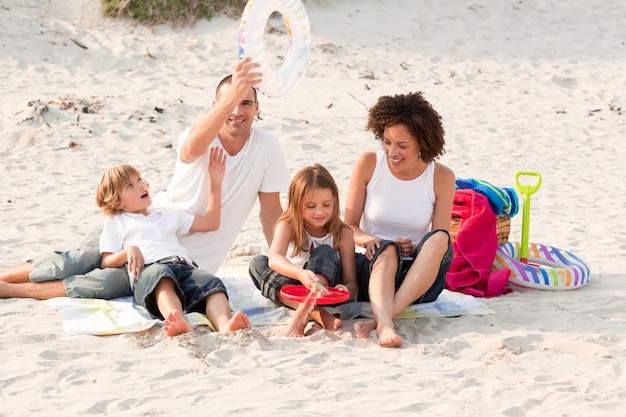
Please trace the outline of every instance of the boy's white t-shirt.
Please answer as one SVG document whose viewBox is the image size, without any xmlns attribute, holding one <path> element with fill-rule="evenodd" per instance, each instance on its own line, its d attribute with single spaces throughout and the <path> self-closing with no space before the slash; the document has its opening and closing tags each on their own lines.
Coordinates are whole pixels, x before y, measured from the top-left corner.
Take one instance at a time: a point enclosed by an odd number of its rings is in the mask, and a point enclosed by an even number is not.
<svg viewBox="0 0 626 417">
<path fill-rule="evenodd" d="M 225 176 L 222 185 L 222 206 L 220 227 L 217 231 L 196 233 L 179 235 L 179 241 L 188 251 L 192 259 L 203 269 L 211 273 L 216 273 L 231 247 L 249 215 L 260 192 L 285 192 L 288 186 L 288 175 L 282 151 L 278 139 L 267 131 L 252 127 L 250 138 L 236 156 L 227 156 Z M 214 146 L 222 147 L 220 140 L 216 137 L 203 156 L 190 163 L 186 164 L 177 159 L 174 175 L 166 192 L 157 193 L 156 202 L 171 209 L 180 210 L 196 215 L 204 215 L 208 201 L 210 180 L 208 174 L 210 150 Z M 178 144 L 178 152 L 189 134 L 190 128 L 181 133 Z"/>
<path fill-rule="evenodd" d="M 106 218 L 100 240 L 100 252 L 117 253 L 130 246 L 137 246 L 141 251 L 146 265 L 171 256 L 179 256 L 185 258 L 190 264 L 192 260 L 187 250 L 179 243 L 177 233 L 187 233 L 190 229 L 194 220 L 194 216 L 184 212 L 170 210 L 165 208 L 150 206 L 148 210 L 148 215 L 129 213 L 122 213 Z"/>
</svg>

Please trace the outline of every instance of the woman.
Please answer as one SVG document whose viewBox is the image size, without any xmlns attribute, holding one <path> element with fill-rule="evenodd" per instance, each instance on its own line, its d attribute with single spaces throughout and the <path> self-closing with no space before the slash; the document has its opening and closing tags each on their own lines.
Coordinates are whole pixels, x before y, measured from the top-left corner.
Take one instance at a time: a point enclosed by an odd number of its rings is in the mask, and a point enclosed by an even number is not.
<svg viewBox="0 0 626 417">
<path fill-rule="evenodd" d="M 349 184 L 344 221 L 353 229 L 355 244 L 365 249 L 363 254 L 357 254 L 357 273 L 359 284 L 359 301 L 370 301 L 374 316 L 373 320 L 355 323 L 355 329 L 359 337 L 366 338 L 375 330 L 381 347 L 400 347 L 403 341 L 394 328 L 393 319 L 411 304 L 435 301 L 445 286 L 445 276 L 452 260 L 452 244 L 448 233 L 455 190 L 455 176 L 453 171 L 435 160 L 444 153 L 444 131 L 440 116 L 424 98 L 420 92 L 383 97 L 370 109 L 366 128 L 382 143 L 382 151 L 361 153 L 355 164 Z"/>
</svg>

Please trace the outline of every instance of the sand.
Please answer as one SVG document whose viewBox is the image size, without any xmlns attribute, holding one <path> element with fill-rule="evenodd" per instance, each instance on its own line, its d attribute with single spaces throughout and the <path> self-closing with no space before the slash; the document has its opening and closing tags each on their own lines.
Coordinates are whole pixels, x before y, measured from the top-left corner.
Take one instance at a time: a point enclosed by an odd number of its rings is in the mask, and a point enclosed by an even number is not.
<svg viewBox="0 0 626 417">
<path fill-rule="evenodd" d="M 298 341 L 280 336 L 280 326 L 265 326 L 227 336 L 205 331 L 168 340 L 158 326 L 144 333 L 102 337 L 64 333 L 60 312 L 32 299 L 0 299 L 0 416 L 101 415 L 130 416 L 217 415 L 372 416 L 387 415 L 486 416 L 621 416 L 626 404 L 626 292 L 623 175 L 626 98 L 626 3 L 617 0 L 436 2 L 424 0 L 312 0 L 305 3 L 311 24 L 312 53 L 305 77 L 283 98 L 262 97 L 259 125 L 278 134 L 290 173 L 318 161 L 334 174 L 344 200 L 353 163 L 360 152 L 377 149 L 377 142 L 364 129 L 368 109 L 379 96 L 420 90 L 444 118 L 447 146 L 441 161 L 462 178 L 480 178 L 502 187 L 513 187 L 516 171 L 540 171 L 543 185 L 531 200 L 530 240 L 573 251 L 591 266 L 592 282 L 571 292 L 514 288 L 511 294 L 482 300 L 495 313 L 488 315 L 398 320 L 398 330 L 406 342 L 401 349 L 380 349 L 374 340 L 357 340 L 349 320 L 336 332 L 319 331 Z M 0 269 L 53 249 L 67 249 L 103 221 L 92 194 L 103 169 L 122 162 L 137 166 L 155 191 L 165 189 L 173 171 L 177 135 L 209 107 L 216 83 L 235 66 L 239 19 L 220 17 L 188 27 L 159 26 L 150 28 L 125 20 L 104 19 L 96 0 L 0 0 L 0 60 L 1 64 L 0 139 Z M 267 251 L 256 213 L 252 213 L 223 266 L 245 268 L 251 256 Z M 286 38 L 281 22 L 269 22 L 280 29 L 266 36 L 268 54 L 279 55 Z M 520 241 L 522 216 L 513 217 L 510 241 Z"/>
</svg>

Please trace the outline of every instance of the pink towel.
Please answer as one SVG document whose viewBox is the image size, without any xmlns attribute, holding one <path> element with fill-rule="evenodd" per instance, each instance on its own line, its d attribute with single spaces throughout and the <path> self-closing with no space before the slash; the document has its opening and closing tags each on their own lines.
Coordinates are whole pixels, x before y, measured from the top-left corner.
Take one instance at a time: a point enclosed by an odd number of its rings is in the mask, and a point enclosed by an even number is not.
<svg viewBox="0 0 626 417">
<path fill-rule="evenodd" d="M 488 200 L 484 195 L 468 189 L 460 189 L 455 192 L 453 211 L 453 216 L 461 218 L 457 239 L 453 242 L 454 256 L 451 266 L 446 276 L 448 289 L 478 297 L 493 297 L 511 292 L 511 288 L 505 288 L 510 274 L 510 270 L 491 271 L 497 248 L 496 217 L 489 204 Z"/>
</svg>

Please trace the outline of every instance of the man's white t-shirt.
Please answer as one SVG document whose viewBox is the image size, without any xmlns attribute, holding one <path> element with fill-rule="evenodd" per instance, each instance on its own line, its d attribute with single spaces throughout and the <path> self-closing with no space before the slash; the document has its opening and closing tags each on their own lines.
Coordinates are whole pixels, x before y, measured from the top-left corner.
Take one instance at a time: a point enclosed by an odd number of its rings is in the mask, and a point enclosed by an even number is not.
<svg viewBox="0 0 626 417">
<path fill-rule="evenodd" d="M 285 192 L 288 186 L 288 175 L 282 151 L 278 139 L 267 131 L 253 127 L 249 138 L 243 148 L 234 156 L 227 156 L 225 175 L 222 185 L 222 205 L 220 226 L 217 231 L 192 233 L 179 236 L 179 241 L 188 251 L 191 257 L 202 269 L 215 274 L 234 242 L 253 207 L 259 192 Z M 174 174 L 166 192 L 157 193 L 156 202 L 171 209 L 184 211 L 196 215 L 204 215 L 208 201 L 210 180 L 208 173 L 210 150 L 214 146 L 222 147 L 220 140 L 216 137 L 203 156 L 188 164 L 182 162 L 177 158 Z M 181 135 L 178 142 L 178 152 L 188 136 L 190 129 L 186 129 Z"/>
</svg>

